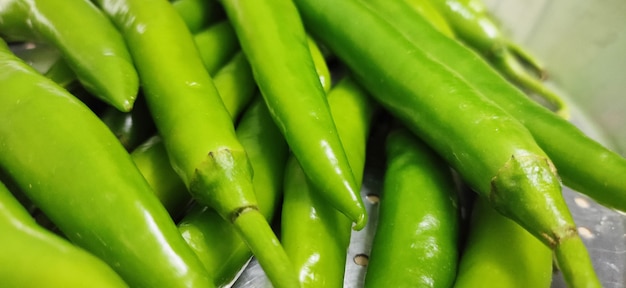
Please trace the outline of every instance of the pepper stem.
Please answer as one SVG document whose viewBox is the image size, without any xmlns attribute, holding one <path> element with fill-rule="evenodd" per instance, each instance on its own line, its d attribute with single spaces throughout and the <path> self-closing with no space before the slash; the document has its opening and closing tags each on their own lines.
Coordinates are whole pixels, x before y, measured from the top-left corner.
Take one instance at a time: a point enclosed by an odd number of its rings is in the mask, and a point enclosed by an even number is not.
<svg viewBox="0 0 626 288">
<path fill-rule="evenodd" d="M 301 286 L 294 268 L 282 246 L 264 217 L 257 209 L 251 207 L 244 210 L 234 219 L 233 224 L 243 237 L 249 247 L 273 285 L 278 288 L 283 287 L 289 288 Z"/>
<path fill-rule="evenodd" d="M 501 49 L 503 50 L 494 53 L 493 64 L 507 76 L 510 80 L 524 88 L 527 89 L 541 97 L 542 100 L 545 100 L 552 110 L 557 114 L 566 120 L 570 120 L 570 114 L 569 107 L 565 101 L 556 93 L 547 87 L 538 79 L 532 76 L 519 61 L 513 53 L 506 49 Z"/>
<path fill-rule="evenodd" d="M 554 252 L 557 264 L 564 278 L 570 287 L 602 287 L 594 271 L 590 258 L 580 237 L 576 233 L 574 236 L 569 238 L 563 239 L 558 246 L 555 247 Z"/>
</svg>

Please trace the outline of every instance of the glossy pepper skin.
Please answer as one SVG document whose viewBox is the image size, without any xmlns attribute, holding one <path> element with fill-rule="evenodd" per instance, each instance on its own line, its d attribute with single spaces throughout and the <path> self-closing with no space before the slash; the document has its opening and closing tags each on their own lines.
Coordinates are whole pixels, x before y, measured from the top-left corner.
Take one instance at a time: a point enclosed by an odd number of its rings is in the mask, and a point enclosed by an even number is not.
<svg viewBox="0 0 626 288">
<path fill-rule="evenodd" d="M 293 154 L 288 160 L 284 180 L 284 192 L 281 223 L 281 240 L 288 255 L 296 267 L 302 287 L 343 287 L 347 251 L 351 236 L 350 219 L 332 206 L 315 191 L 315 186 L 310 183 Z M 328 94 L 328 100 L 335 123 L 357 183 L 362 182 L 366 150 L 366 144 L 372 117 L 375 111 L 375 105 L 363 89 L 356 84 L 352 79 L 345 78 L 335 85 Z"/>
<path fill-rule="evenodd" d="M 491 17 L 485 5 L 482 0 L 427 0 L 443 14 L 459 38 L 484 56 L 509 79 L 519 85 L 541 96 L 556 113 L 566 119 L 570 117 L 568 105 L 558 94 L 544 85 L 539 78 L 546 78 L 544 69 L 540 63 L 526 51 L 505 37 L 499 26 Z M 532 68 L 535 76 L 527 69 L 528 65 Z"/>
<path fill-rule="evenodd" d="M 237 38 L 233 29 L 229 22 L 225 20 L 223 20 L 208 27 L 194 34 L 193 37 L 195 43 L 198 48 L 203 63 L 208 72 L 212 75 L 218 71 L 240 48 Z"/>
<path fill-rule="evenodd" d="M 183 181 L 194 199 L 213 208 L 225 219 L 235 226 L 246 241 L 275 286 L 293 287 L 297 281 L 290 263 L 273 231 L 258 209 L 252 183 L 252 171 L 245 150 L 237 138 L 231 118 L 219 96 L 211 78 L 202 63 L 191 34 L 171 4 L 165 0 L 150 1 L 140 0 L 98 0 L 98 4 L 122 32 L 139 72 L 145 97 L 159 133 L 163 139 L 172 166 Z"/>
<path fill-rule="evenodd" d="M 221 2 L 232 25 L 235 30 L 242 48 L 251 65 L 257 83 L 272 116 L 307 175 L 329 203 L 348 216 L 355 224 L 354 228 L 360 230 L 365 226 L 367 218 L 359 192 L 333 121 L 323 89 L 316 75 L 311 55 L 307 48 L 306 35 L 296 8 L 290 0 L 251 1 L 223 0 Z"/>
<path fill-rule="evenodd" d="M 529 99 L 518 89 L 503 78 L 478 55 L 466 47 L 434 30 L 425 20 L 415 13 L 404 13 L 406 7 L 390 4 L 380 6 L 380 11 L 393 16 L 386 18 L 409 39 L 436 60 L 451 67 L 471 85 L 525 125 L 540 146 L 554 163 L 564 184 L 592 198 L 605 206 L 626 212 L 626 181 L 622 180 L 626 172 L 626 159 L 585 135 L 580 129 Z"/>
<path fill-rule="evenodd" d="M 275 125 L 260 95 L 258 95 L 245 112 L 236 130 L 237 135 L 247 152 L 252 166 L 255 172 L 253 182 L 260 211 L 270 223 L 273 219 L 281 194 L 283 172 L 288 153 L 288 148 L 284 139 Z M 215 285 L 220 286 L 230 283 L 250 258 L 252 253 L 238 233 L 211 208 L 196 204 L 179 223 L 179 231 L 202 262 L 207 270 L 214 276 Z"/>
<path fill-rule="evenodd" d="M 523 125 L 472 87 L 449 66 L 435 60 L 408 40 L 401 32 L 389 23 L 394 14 L 387 20 L 376 13 L 385 9 L 380 7 L 399 1 L 382 1 L 376 6 L 368 6 L 377 1 L 342 1 L 334 3 L 323 0 L 295 0 L 306 24 L 313 35 L 317 37 L 349 67 L 357 79 L 383 107 L 395 116 L 446 160 L 463 178 L 471 188 L 490 200 L 491 204 L 501 213 L 519 223 L 554 251 L 560 267 L 565 267 L 571 282 L 580 285 L 598 286 L 598 280 L 584 245 L 577 233 L 575 224 L 561 194 L 561 186 L 553 165 Z"/>
<path fill-rule="evenodd" d="M 262 98 L 259 94 L 242 117 L 236 131 L 238 138 L 246 150 L 255 174 L 253 180 L 254 189 L 259 203 L 259 210 L 270 223 L 272 220 L 281 195 L 283 172 L 288 152 L 288 147 L 282 135 L 274 123 Z M 216 287 L 230 283 L 250 258 L 252 254 L 241 237 L 226 222 L 222 220 L 214 210 L 197 204 L 179 223 L 179 229 L 182 235 L 199 257 L 207 269 L 215 278 Z M 319 79 L 325 90 L 330 88 L 330 75 L 325 60 L 315 42 L 309 38 L 309 45 Z M 218 85 L 218 90 L 226 104 L 229 98 Z"/>
<path fill-rule="evenodd" d="M 530 287 L 545 288 L 550 287 L 552 280 L 552 255 L 550 250 L 538 240 L 516 223 L 504 217 L 494 210 L 485 199 L 477 198 L 474 204 L 468 238 L 459 265 L 459 269 L 454 286 L 460 288 L 465 287 L 469 288 L 487 286 L 507 288 L 518 288 Z"/>
<path fill-rule="evenodd" d="M 6 0 L 0 8 L 0 34 L 11 39 L 44 41 L 51 44 L 60 50 L 67 63 L 77 75 L 79 80 L 91 93 L 120 110 L 126 112 L 132 109 L 139 87 L 138 77 L 132 61 L 123 39 L 119 33 L 103 14 L 89 1 L 79 0 Z"/>
<path fill-rule="evenodd" d="M 133 163 L 128 154 L 116 138 L 94 113 L 66 91 L 34 70 L 11 53 L 6 45 L 0 42 L 0 66 L 6 67 L 0 71 L 0 84 L 3 88 L 0 98 L 0 146 L 6 147 L 0 151 L 0 168 L 17 183 L 19 187 L 60 229 L 71 241 L 107 262 L 130 286 L 139 287 L 165 286 L 170 287 L 211 287 L 212 283 L 201 264 L 179 234 L 173 222 Z"/>
<path fill-rule="evenodd" d="M 96 287 L 101 288 L 128 287 L 120 277 L 103 261 L 38 225 L 35 221 L 1 182 L 0 184 L 0 228 L 2 235 L 0 242 L 3 251 L 0 255 L 0 281 L 4 287 Z"/>
<path fill-rule="evenodd" d="M 384 187 L 379 204 L 379 217 L 370 255 L 365 281 L 365 287 L 403 287 L 407 286 L 438 287 L 451 287 L 456 276 L 459 248 L 460 217 L 458 211 L 458 199 L 455 184 L 449 167 L 436 153 L 404 128 L 396 128 L 389 133 L 386 142 L 387 165 L 384 180 Z"/>
<path fill-rule="evenodd" d="M 191 196 L 186 190 L 185 184 L 174 170 L 170 164 L 166 149 L 160 136 L 153 136 L 132 152 L 131 157 L 156 194 L 161 202 L 172 216 L 177 219 L 181 216 L 186 206 L 191 200 Z M 256 87 L 249 64 L 241 52 L 238 52 L 230 61 L 215 74 L 214 83 L 225 106 L 233 122 L 237 119 L 256 91 Z"/>
</svg>

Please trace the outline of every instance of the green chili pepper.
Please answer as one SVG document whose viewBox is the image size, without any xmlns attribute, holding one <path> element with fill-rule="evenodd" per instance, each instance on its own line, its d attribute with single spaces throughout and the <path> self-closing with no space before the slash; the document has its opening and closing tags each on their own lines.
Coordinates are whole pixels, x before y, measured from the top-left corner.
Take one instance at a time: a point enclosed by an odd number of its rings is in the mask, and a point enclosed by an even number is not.
<svg viewBox="0 0 626 288">
<path fill-rule="evenodd" d="M 31 39 L 49 42 L 60 50 L 68 64 L 76 73 L 80 82 L 93 94 L 122 111 L 131 111 L 139 87 L 137 75 L 123 39 L 115 28 L 90 1 L 78 0 L 7 0 L 0 8 L 0 32 L 7 37 L 20 40 Z"/>
<path fill-rule="evenodd" d="M 345 269 L 347 249 L 350 242 L 351 229 L 349 219 L 339 211 L 325 201 L 309 182 L 297 160 L 293 156 L 288 160 L 285 174 L 281 224 L 281 240 L 286 251 L 298 271 L 302 287 L 342 287 Z M 357 183 L 362 183 L 367 138 L 370 124 L 374 109 L 373 103 L 361 88 L 349 78 L 345 78 L 329 91 L 328 100 L 335 123 Z"/>
<path fill-rule="evenodd" d="M 327 45 L 352 71 L 357 79 L 379 102 L 436 151 L 452 166 L 475 191 L 488 198 L 498 211 L 517 222 L 554 250 L 559 265 L 565 268 L 564 274 L 571 284 L 595 286 L 599 285 L 586 249 L 577 233 L 576 227 L 561 193 L 561 187 L 553 165 L 524 126 L 473 88 L 451 68 L 432 58 L 410 42 L 401 32 L 377 14 L 383 8 L 371 8 L 361 1 L 296 0 L 305 23 L 312 33 Z M 391 1 L 381 1 L 383 7 Z"/>
<path fill-rule="evenodd" d="M 469 236 L 462 255 L 454 287 L 477 287 L 488 286 L 505 288 L 544 287 L 550 287 L 552 280 L 552 256 L 550 250 L 542 243 L 513 221 L 504 217 L 491 208 L 485 199 L 479 198 L 475 200 L 469 232 Z"/>
<path fill-rule="evenodd" d="M 360 230 L 365 226 L 367 216 L 355 181 L 336 131 L 324 92 L 316 74 L 311 56 L 306 43 L 306 35 L 296 8 L 290 0 L 254 1 L 243 1 L 223 0 L 221 2 L 236 33 L 243 50 L 251 64 L 256 81 L 275 122 L 285 137 L 292 151 L 302 166 L 306 174 L 331 205 L 335 206 L 355 223 L 354 229 Z"/>
<path fill-rule="evenodd" d="M 438 155 L 404 128 L 391 130 L 386 143 L 387 166 L 384 178 L 384 187 L 379 204 L 379 217 L 370 255 L 365 281 L 365 287 L 402 287 L 409 283 L 413 286 L 434 287 L 451 287 L 456 275 L 458 258 L 460 219 L 455 185 L 450 169 Z"/>
<path fill-rule="evenodd" d="M 261 99 L 257 99 L 251 106 L 241 121 L 237 131 L 237 135 L 248 154 L 255 173 L 253 180 L 260 210 L 269 221 L 271 221 L 276 200 L 280 195 L 278 190 L 284 162 L 286 147 L 284 142 Z M 204 264 L 206 269 L 213 275 L 217 286 L 224 285 L 232 280 L 251 255 L 250 250 L 233 229 L 220 219 L 216 220 L 217 214 L 214 210 L 197 204 L 179 223 L 179 230 Z M 142 148 L 147 150 L 133 152 L 133 157 L 148 180 L 162 196 L 159 197 L 167 207 L 172 207 L 169 197 L 178 194 L 175 189 L 184 189 L 183 185 L 171 169 L 162 145 L 149 144 Z M 251 83 L 246 85 L 254 88 L 251 72 L 243 54 L 238 54 L 231 64 L 221 69 L 215 77 L 215 84 L 234 120 L 245 103 L 242 93 L 243 83 Z M 308 41 L 318 75 L 325 89 L 330 85 L 328 68 L 315 42 Z M 174 188 L 171 183 L 179 183 L 178 188 Z"/>
<path fill-rule="evenodd" d="M 260 95 L 245 112 L 237 128 L 237 135 L 248 154 L 252 166 L 255 172 L 253 183 L 261 212 L 268 221 L 272 221 L 281 193 L 283 171 L 288 153 L 288 147 L 278 129 L 275 125 Z M 214 277 L 216 286 L 221 286 L 231 282 L 252 255 L 251 251 L 235 230 L 212 209 L 201 205 L 195 205 L 179 224 L 179 229 L 181 233 L 203 263 L 205 267 Z"/>
<path fill-rule="evenodd" d="M 173 222 L 133 163 L 120 143 L 92 111 L 62 88 L 43 76 L 12 54 L 4 43 L 0 43 L 0 66 L 5 68 L 0 71 L 0 86 L 4 88 L 0 94 L 0 147 L 0 168 L 19 185 L 20 189 L 50 218 L 71 241 L 107 262 L 131 286 L 153 287 L 157 286 L 176 287 L 187 286 L 210 287 L 212 283 L 201 264 L 179 234 Z"/>
<path fill-rule="evenodd" d="M 227 60 L 233 56 L 239 49 L 239 44 L 236 35 L 228 21 L 224 21 L 212 25 L 208 28 L 197 33 L 193 36 L 195 44 L 198 48 L 203 63 L 205 67 L 210 74 L 214 74 L 221 67 L 225 64 Z"/>
<path fill-rule="evenodd" d="M 538 61 L 522 48 L 506 38 L 501 31 L 500 27 L 492 20 L 483 2 L 479 0 L 430 0 L 429 2 L 445 16 L 459 38 L 482 54 L 508 78 L 519 85 L 540 95 L 555 111 L 559 115 L 566 119 L 570 117 L 568 104 L 556 93 L 547 87 L 535 76 L 531 75 L 527 69 L 528 64 L 541 79 L 545 78 L 545 72 L 542 66 Z"/>
<path fill-rule="evenodd" d="M 433 27 L 441 33 L 451 38 L 457 37 L 456 36 L 449 24 L 445 18 L 429 1 L 419 0 L 404 0 L 410 7 L 420 14 L 423 18 L 428 20 L 429 23 L 433 25 Z"/>
<path fill-rule="evenodd" d="M 589 196 L 600 203 L 608 207 L 626 211 L 626 182 L 622 179 L 626 172 L 626 159 L 603 146 L 587 136 L 573 124 L 555 115 L 545 108 L 530 100 L 518 89 L 508 82 L 476 54 L 456 41 L 448 38 L 435 31 L 425 20 L 415 13 L 406 13 L 406 7 L 395 5 L 395 1 L 382 5 L 377 5 L 380 13 L 384 12 L 388 20 L 409 39 L 436 60 L 452 68 L 475 88 L 519 120 L 529 129 L 537 142 L 554 163 L 565 185 Z"/>
<path fill-rule="evenodd" d="M 99 0 L 100 6 L 122 32 L 139 72 L 145 97 L 159 133 L 162 137 L 172 166 L 183 181 L 194 199 L 215 209 L 221 216 L 234 225 L 251 249 L 275 286 L 294 286 L 297 280 L 287 257 L 272 229 L 258 210 L 252 184 L 252 171 L 245 150 L 236 137 L 232 121 L 209 75 L 203 66 L 190 33 L 181 18 L 167 1 L 116 0 Z"/>
<path fill-rule="evenodd" d="M 39 226 L 29 214 L 11 194 L 4 185 L 0 182 L 0 229 L 4 232 L 0 240 L 3 251 L 0 255 L 0 277 L 4 287 L 127 287 L 123 280 L 103 261 Z"/>
<path fill-rule="evenodd" d="M 176 0 L 171 3 L 175 9 L 182 18 L 191 33 L 198 33 L 204 28 L 208 27 L 212 24 L 224 18 L 225 18 L 224 12 L 218 1 L 210 0 Z"/>
<path fill-rule="evenodd" d="M 173 169 L 171 165 L 161 137 L 156 136 L 149 139 L 131 153 L 133 160 L 152 188 L 159 199 L 174 218 L 178 218 L 191 199 L 191 195 L 187 192 L 185 185 Z M 225 106 L 231 116 L 232 122 L 236 119 L 252 97 L 256 90 L 256 86 L 248 63 L 242 53 L 238 53 L 221 69 L 215 74 L 214 83 Z"/>
</svg>

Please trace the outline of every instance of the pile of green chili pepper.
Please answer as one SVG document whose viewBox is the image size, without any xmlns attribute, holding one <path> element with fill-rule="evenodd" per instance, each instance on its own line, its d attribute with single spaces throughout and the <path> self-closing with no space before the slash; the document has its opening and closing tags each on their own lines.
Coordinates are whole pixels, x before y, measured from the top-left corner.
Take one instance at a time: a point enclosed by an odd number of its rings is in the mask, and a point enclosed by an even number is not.
<svg viewBox="0 0 626 288">
<path fill-rule="evenodd" d="M 378 206 L 380 212 L 364 282 L 365 287 L 549 287 L 553 260 L 570 287 L 598 287 L 602 286 L 560 190 L 564 184 L 611 208 L 626 212 L 626 159 L 591 139 L 569 122 L 567 103 L 540 83 L 545 72 L 538 61 L 502 35 L 479 0 L 253 0 L 6 0 L 0 2 L 0 227 L 0 283 L 15 287 L 222 287 L 232 281 L 254 255 L 274 287 L 342 287 L 351 230 L 362 230 L 369 221 L 360 192 L 369 153 L 378 153 L 384 160 L 377 163 L 384 175 Z M 59 55 L 45 72 L 36 70 L 13 51 L 26 42 Z M 462 218 L 460 193 L 469 193 L 471 217 Z M 535 102 L 523 90 L 538 94 L 548 103 Z"/>
</svg>

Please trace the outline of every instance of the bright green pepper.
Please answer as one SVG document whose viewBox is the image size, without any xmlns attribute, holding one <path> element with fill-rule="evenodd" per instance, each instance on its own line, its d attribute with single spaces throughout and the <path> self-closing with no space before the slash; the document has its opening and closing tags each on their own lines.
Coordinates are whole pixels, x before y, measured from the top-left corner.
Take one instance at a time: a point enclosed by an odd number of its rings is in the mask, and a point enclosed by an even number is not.
<svg viewBox="0 0 626 288">
<path fill-rule="evenodd" d="M 225 219 L 234 225 L 259 260 L 269 277 L 276 286 L 292 286 L 297 280 L 287 257 L 272 229 L 258 209 L 252 183 L 252 170 L 245 151 L 235 134 L 235 130 L 230 116 L 219 96 L 211 78 L 203 65 L 190 33 L 185 24 L 170 3 L 164 0 L 151 1 L 135 0 L 98 0 L 99 5 L 121 31 L 126 41 L 137 67 L 148 106 L 164 143 L 172 166 L 183 181 L 194 199 L 213 208 Z"/>
<path fill-rule="evenodd" d="M 433 29 L 425 20 L 415 13 L 404 13 L 405 8 L 390 2 L 386 5 L 379 5 L 380 12 L 386 12 L 391 23 L 416 45 L 434 59 L 452 68 L 473 86 L 525 125 L 530 131 L 540 146 L 554 163 L 564 184 L 589 196 L 603 205 L 626 212 L 626 181 L 622 180 L 626 172 L 626 159 L 588 137 L 574 125 L 527 98 L 521 91 L 508 82 L 475 53 L 457 42 L 442 35 Z"/>
<path fill-rule="evenodd" d="M 154 191 L 157 196 L 172 216 L 178 220 L 192 196 L 187 192 L 185 185 L 173 169 L 171 165 L 161 137 L 153 136 L 132 152 L 131 157 Z M 238 53 L 231 59 L 229 63 L 215 74 L 214 83 L 225 106 L 234 122 L 253 96 L 256 90 L 256 86 L 248 63 L 242 53 Z"/>
<path fill-rule="evenodd" d="M 487 8 L 481 0 L 430 0 L 429 2 L 445 16 L 459 38 L 483 55 L 508 78 L 519 85 L 541 96 L 556 113 L 566 119 L 570 117 L 568 104 L 556 93 L 544 85 L 535 75 L 531 75 L 527 69 L 528 64 L 541 79 L 545 78 L 545 72 L 542 66 L 538 61 L 522 48 L 506 38 L 501 31 L 500 27 L 493 20 L 488 13 Z"/>
<path fill-rule="evenodd" d="M 320 196 L 305 175 L 294 155 L 288 160 L 285 174 L 281 226 L 281 240 L 286 251 L 298 271 L 302 287 L 341 287 L 344 282 L 347 249 L 350 242 L 351 231 L 349 219 Z M 328 100 L 333 117 L 357 183 L 362 183 L 365 162 L 366 144 L 372 117 L 375 109 L 372 101 L 362 88 L 349 78 L 345 78 L 332 88 L 328 96 Z"/>
<path fill-rule="evenodd" d="M 164 286 L 169 287 L 211 287 L 212 283 L 202 265 L 181 237 L 168 213 L 159 202 L 123 147 L 111 132 L 92 111 L 65 90 L 30 67 L 11 53 L 6 45 L 0 42 L 0 82 L 3 89 L 0 95 L 0 148 L 0 168 L 19 185 L 20 189 L 50 218 L 71 241 L 89 251 L 106 262 L 131 286 L 144 287 Z"/>
<path fill-rule="evenodd" d="M 397 128 L 388 133 L 386 145 L 387 164 L 384 180 L 384 186 L 379 205 L 379 216 L 371 251 L 365 281 L 365 287 L 399 287 L 412 286 L 435 287 L 449 287 L 453 284 L 456 275 L 459 252 L 459 234 L 460 228 L 458 208 L 458 199 L 455 185 L 450 169 L 438 155 L 404 128 Z"/>
<path fill-rule="evenodd" d="M 5 287 L 127 287 L 123 280 L 105 263 L 101 260 L 45 229 L 39 226 L 2 183 L 0 183 L 0 228 L 3 234 L 0 241 L 3 251 L 0 255 L 0 280 Z"/>
<path fill-rule="evenodd" d="M 133 63 L 122 38 L 119 33 L 106 17 L 89 1 L 79 0 L 10 0 L 4 2 L 0 7 L 0 33 L 10 38 L 22 40 L 28 39 L 48 42 L 58 48 L 69 65 L 76 73 L 80 82 L 94 95 L 122 111 L 131 111 L 139 86 L 137 73 L 133 67 Z"/>
<path fill-rule="evenodd" d="M 236 36 L 230 24 L 225 20 L 212 25 L 206 29 L 200 31 L 193 36 L 195 44 L 198 48 L 203 63 L 208 72 L 212 75 L 230 59 L 239 49 L 239 44 Z"/>
<path fill-rule="evenodd" d="M 268 221 L 272 221 L 281 193 L 283 171 L 288 153 L 288 148 L 284 139 L 275 125 L 260 95 L 245 112 L 237 128 L 237 135 L 248 154 L 252 166 L 255 172 L 253 183 L 261 212 Z M 252 253 L 238 233 L 212 209 L 201 205 L 196 205 L 185 216 L 179 224 L 179 230 L 189 245 L 196 253 L 206 268 L 214 277 L 216 286 L 222 286 L 232 281 L 239 271 L 251 257 Z"/>
<path fill-rule="evenodd" d="M 470 288 L 487 286 L 504 288 L 549 287 L 552 281 L 552 254 L 548 248 L 516 223 L 504 217 L 491 208 L 485 199 L 477 198 L 474 204 L 468 238 L 460 261 L 458 274 L 453 287 L 465 287 Z"/>
<path fill-rule="evenodd" d="M 232 25 L 235 30 L 242 48 L 251 65 L 257 83 L 272 116 L 307 175 L 329 203 L 348 216 L 355 224 L 355 229 L 360 230 L 365 226 L 367 216 L 356 183 L 340 141 L 326 99 L 324 91 L 316 74 L 310 52 L 307 48 L 307 40 L 303 25 L 296 9 L 291 0 L 241 1 L 234 0 L 222 0 L 221 2 Z"/>
<path fill-rule="evenodd" d="M 379 15 L 391 3 L 401 5 L 401 1 L 362 1 L 296 0 L 305 23 L 312 33 L 328 46 L 351 70 L 357 79 L 379 103 L 394 115 L 445 159 L 463 178 L 471 188 L 490 200 L 491 204 L 501 213 L 517 222 L 554 251 L 558 262 L 573 283 L 595 286 L 599 284 L 587 252 L 577 232 L 575 224 L 561 193 L 561 185 L 553 165 L 522 124 L 466 82 L 452 67 L 435 60 L 407 39 L 400 31 L 389 22 L 396 16 L 392 13 L 387 20 Z M 401 14 L 412 10 L 403 6 Z"/>
</svg>

